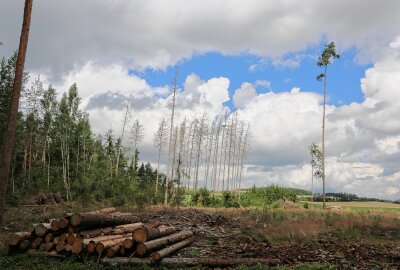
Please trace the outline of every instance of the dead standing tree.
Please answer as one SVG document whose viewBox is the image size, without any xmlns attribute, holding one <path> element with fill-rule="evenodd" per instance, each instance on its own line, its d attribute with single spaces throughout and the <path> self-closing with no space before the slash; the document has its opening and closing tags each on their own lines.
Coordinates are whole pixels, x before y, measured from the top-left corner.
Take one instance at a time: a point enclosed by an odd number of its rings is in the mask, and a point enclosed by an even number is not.
<svg viewBox="0 0 400 270">
<path fill-rule="evenodd" d="M 158 156 L 157 169 L 156 180 L 155 193 L 157 196 L 158 191 L 159 179 L 159 167 L 160 163 L 161 155 L 167 143 L 167 139 L 169 134 L 168 129 L 168 125 L 167 121 L 163 118 L 159 124 L 159 126 L 157 130 L 154 134 L 154 145 L 158 150 Z"/>
<path fill-rule="evenodd" d="M 177 86 L 178 69 L 176 69 L 174 81 L 173 93 L 172 102 L 172 108 L 170 126 L 169 142 L 168 157 L 167 169 L 167 173 L 165 181 L 165 187 L 164 204 L 167 205 L 168 203 L 168 188 L 169 180 L 170 166 L 171 158 L 173 134 L 174 121 L 175 109 L 176 94 Z"/>
<path fill-rule="evenodd" d="M 143 126 L 139 121 L 137 118 L 133 123 L 131 127 L 131 131 L 130 131 L 133 148 L 133 155 L 132 164 L 133 174 L 135 174 L 136 168 L 136 162 L 137 162 L 136 158 L 136 154 L 138 145 L 142 142 L 143 138 Z"/>
<path fill-rule="evenodd" d="M 124 117 L 122 129 L 120 142 L 118 146 L 118 150 L 116 163 L 115 172 L 115 176 L 119 175 L 118 174 L 119 165 L 119 161 L 121 153 L 122 145 L 123 142 L 125 129 L 129 114 L 130 105 L 130 101 L 128 100 L 126 103 Z"/>
</svg>

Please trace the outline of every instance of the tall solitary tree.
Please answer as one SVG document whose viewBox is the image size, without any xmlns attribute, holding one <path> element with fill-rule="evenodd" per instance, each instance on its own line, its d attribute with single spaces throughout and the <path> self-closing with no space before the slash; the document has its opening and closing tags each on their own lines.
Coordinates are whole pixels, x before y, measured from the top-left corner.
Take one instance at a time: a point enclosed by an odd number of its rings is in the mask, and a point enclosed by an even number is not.
<svg viewBox="0 0 400 270">
<path fill-rule="evenodd" d="M 323 108 L 322 131 L 322 169 L 323 191 L 323 208 L 326 209 L 326 202 L 325 189 L 326 185 L 325 178 L 325 125 L 326 103 L 326 94 L 327 74 L 328 66 L 332 63 L 332 59 L 338 59 L 341 57 L 336 52 L 335 47 L 335 42 L 331 42 L 326 45 L 321 55 L 318 59 L 317 65 L 325 70 L 316 77 L 318 81 L 324 80 L 324 95 Z"/>
<path fill-rule="evenodd" d="M 5 139 L 3 143 L 0 167 L 0 224 L 3 221 L 4 213 L 5 200 L 12 154 L 14 147 L 14 142 L 16 130 L 16 123 L 19 103 L 22 84 L 23 82 L 23 73 L 28 42 L 32 8 L 33 0 L 25 0 L 24 13 L 17 60 L 12 94 L 8 120 L 8 125 Z"/>
</svg>

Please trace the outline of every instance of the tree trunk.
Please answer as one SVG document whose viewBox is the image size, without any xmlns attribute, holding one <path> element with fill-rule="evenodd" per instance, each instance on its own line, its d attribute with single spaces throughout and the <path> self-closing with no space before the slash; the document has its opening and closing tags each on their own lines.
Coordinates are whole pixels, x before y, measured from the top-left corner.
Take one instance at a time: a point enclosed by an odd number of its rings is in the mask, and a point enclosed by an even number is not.
<svg viewBox="0 0 400 270">
<path fill-rule="evenodd" d="M 130 233 L 134 232 L 137 228 L 144 226 L 144 224 L 140 222 L 139 223 L 135 223 L 122 225 L 114 227 L 108 227 L 102 228 L 83 231 L 80 232 L 80 235 L 84 238 L 91 238 L 102 235 L 114 235 L 121 234 Z"/>
<path fill-rule="evenodd" d="M 28 42 L 32 8 L 33 0 L 25 0 L 23 21 L 20 39 L 17 61 L 15 70 L 15 74 L 11 99 L 10 110 L 9 110 L 7 131 L 5 137 L 3 144 L 2 151 L 0 169 L 0 224 L 3 222 L 5 206 L 5 201 L 9 174 L 12 155 L 14 147 L 14 143 L 16 130 L 16 123 L 18 111 L 20 96 L 23 80 L 24 65 Z"/>
<path fill-rule="evenodd" d="M 157 261 L 173 253 L 178 250 L 179 250 L 188 245 L 194 241 L 194 237 L 192 237 L 187 239 L 172 245 L 154 253 L 151 256 L 153 260 Z"/>
<path fill-rule="evenodd" d="M 71 225 L 76 226 L 98 227 L 107 226 L 112 226 L 133 223 L 140 222 L 140 217 L 133 215 L 115 215 L 95 214 L 74 214 L 70 219 Z"/>
<path fill-rule="evenodd" d="M 145 227 L 136 229 L 132 234 L 133 238 L 136 242 L 141 243 L 154 239 L 166 236 L 171 234 L 175 232 L 177 230 L 173 227 L 169 227 L 153 228 L 149 227 Z"/>
<path fill-rule="evenodd" d="M 111 258 L 116 256 L 119 252 L 121 248 L 121 243 L 119 243 L 111 247 L 107 250 L 107 257 Z"/>
<path fill-rule="evenodd" d="M 139 243 L 136 249 L 136 253 L 141 256 L 142 256 L 151 251 L 165 246 L 188 238 L 193 236 L 193 233 L 190 231 L 184 231 L 177 233 L 157 239 L 149 241 L 150 242 Z"/>
<path fill-rule="evenodd" d="M 19 244 L 22 241 L 31 237 L 31 232 L 18 232 L 13 235 L 14 236 L 9 237 L 8 241 L 8 245 L 11 246 L 15 246 Z"/>
<path fill-rule="evenodd" d="M 324 94 L 323 113 L 322 133 L 322 170 L 323 190 L 323 209 L 327 208 L 326 207 L 326 197 L 325 190 L 326 186 L 325 179 L 325 124 L 326 96 L 326 83 L 327 77 L 326 79 L 327 73 L 327 66 L 325 66 L 324 79 Z"/>
</svg>

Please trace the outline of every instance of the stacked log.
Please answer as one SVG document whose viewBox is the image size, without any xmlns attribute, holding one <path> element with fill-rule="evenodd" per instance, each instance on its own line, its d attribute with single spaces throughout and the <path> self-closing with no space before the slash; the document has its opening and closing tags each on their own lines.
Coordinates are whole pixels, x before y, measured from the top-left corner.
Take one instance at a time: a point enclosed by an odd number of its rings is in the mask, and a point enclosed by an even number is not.
<svg viewBox="0 0 400 270">
<path fill-rule="evenodd" d="M 32 255 L 37 255 L 42 254 L 46 256 L 59 257 L 65 257 L 70 254 L 93 254 L 98 260 L 102 257 L 114 258 L 115 257 L 140 257 L 141 261 L 145 257 L 152 262 L 161 260 L 176 251 L 190 244 L 194 239 L 192 231 L 180 231 L 179 233 L 175 227 L 160 225 L 160 222 L 155 222 L 151 224 L 143 224 L 138 216 L 130 213 L 120 213 L 114 208 L 106 208 L 100 210 L 83 213 L 66 213 L 62 219 L 50 219 L 48 223 L 42 223 L 34 224 L 31 231 L 16 233 L 8 238 L 8 243 L 10 250 L 22 252 Z"/>
</svg>

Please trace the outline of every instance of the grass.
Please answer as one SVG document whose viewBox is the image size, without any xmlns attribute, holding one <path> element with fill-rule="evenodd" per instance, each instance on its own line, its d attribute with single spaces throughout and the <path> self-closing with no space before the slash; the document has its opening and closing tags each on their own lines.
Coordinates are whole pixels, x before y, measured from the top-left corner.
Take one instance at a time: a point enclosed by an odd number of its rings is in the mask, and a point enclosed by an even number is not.
<svg viewBox="0 0 400 270">
<path fill-rule="evenodd" d="M 354 201 L 352 202 L 327 202 L 327 206 L 340 206 L 342 209 L 358 211 L 381 211 L 400 212 L 400 204 L 391 203 L 385 202 L 375 202 L 371 201 L 365 202 Z M 313 206 L 318 208 L 322 208 L 322 202 L 306 202 L 310 205 L 308 206 Z"/>
</svg>

